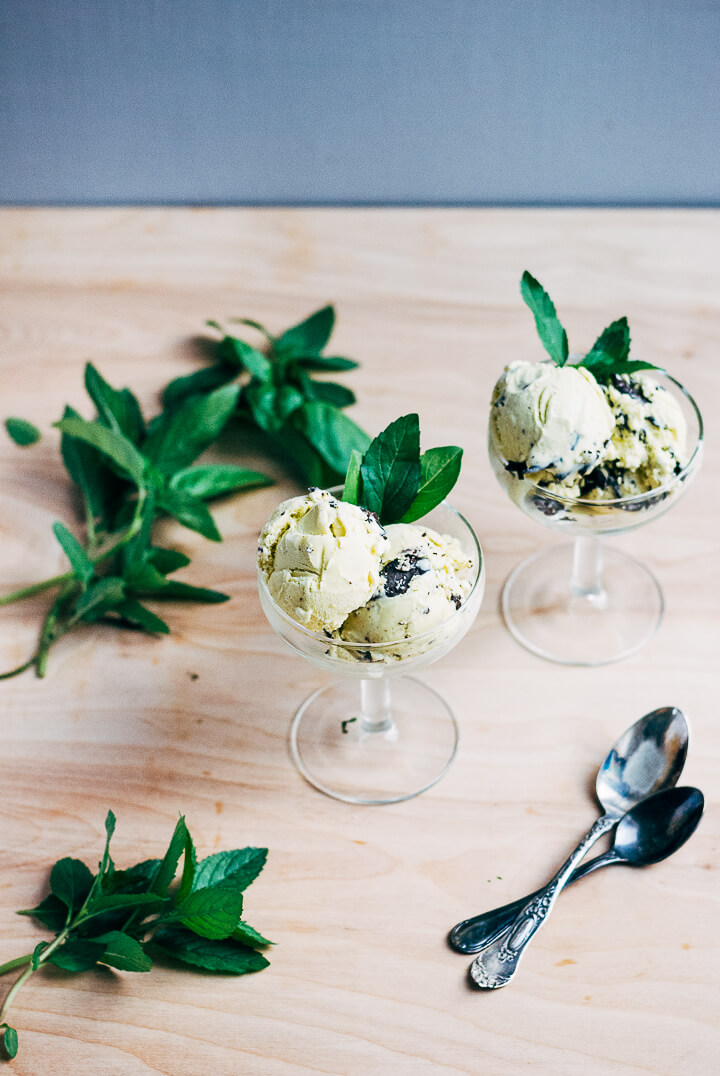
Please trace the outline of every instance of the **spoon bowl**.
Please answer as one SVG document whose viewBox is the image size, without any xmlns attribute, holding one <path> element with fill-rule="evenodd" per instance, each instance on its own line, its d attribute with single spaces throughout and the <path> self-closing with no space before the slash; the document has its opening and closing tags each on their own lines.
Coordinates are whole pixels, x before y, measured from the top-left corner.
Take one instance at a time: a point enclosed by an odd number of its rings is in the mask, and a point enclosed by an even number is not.
<svg viewBox="0 0 720 1076">
<path fill-rule="evenodd" d="M 686 719 L 678 707 L 661 707 L 647 714 L 625 731 L 612 747 L 599 770 L 596 781 L 596 794 L 607 814 L 618 817 L 629 811 L 635 804 L 658 791 L 675 785 L 683 768 L 687 754 L 689 734 Z"/>
</svg>

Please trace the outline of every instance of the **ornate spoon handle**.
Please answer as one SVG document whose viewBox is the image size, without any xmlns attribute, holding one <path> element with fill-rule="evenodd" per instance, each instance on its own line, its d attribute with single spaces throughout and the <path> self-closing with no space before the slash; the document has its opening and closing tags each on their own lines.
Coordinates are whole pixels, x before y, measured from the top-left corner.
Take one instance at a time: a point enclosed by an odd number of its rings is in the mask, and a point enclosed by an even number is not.
<svg viewBox="0 0 720 1076">
<path fill-rule="evenodd" d="M 574 869 L 592 844 L 617 824 L 619 817 L 605 814 L 597 820 L 548 884 L 526 904 L 510 927 L 476 957 L 471 966 L 470 975 L 477 985 L 486 989 L 495 989 L 506 985 L 514 975 L 527 945 L 546 920 L 561 890 L 567 883 Z"/>
</svg>

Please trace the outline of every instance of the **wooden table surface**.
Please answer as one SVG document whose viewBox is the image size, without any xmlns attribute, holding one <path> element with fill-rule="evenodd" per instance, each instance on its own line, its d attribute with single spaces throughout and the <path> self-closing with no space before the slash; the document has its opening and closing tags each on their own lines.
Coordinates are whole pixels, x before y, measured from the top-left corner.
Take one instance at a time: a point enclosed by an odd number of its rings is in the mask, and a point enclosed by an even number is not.
<svg viewBox="0 0 720 1076">
<path fill-rule="evenodd" d="M 75 976 L 49 968 L 20 993 L 11 1020 L 20 1032 L 17 1074 L 155 1074 L 409 1074 L 709 1074 L 720 1069 L 718 826 L 718 600 L 717 419 L 720 414 L 720 213 L 709 211 L 19 209 L 0 212 L 2 415 L 24 415 L 47 430 L 68 401 L 87 413 L 81 371 L 90 358 L 113 384 L 131 384 L 150 410 L 167 380 L 194 369 L 205 318 L 248 314 L 280 330 L 329 300 L 337 304 L 336 348 L 363 363 L 345 382 L 358 391 L 355 419 L 373 433 L 407 409 L 420 411 L 425 445 L 460 443 L 466 462 L 453 498 L 485 545 L 489 583 L 480 616 L 460 646 L 421 676 L 451 701 L 461 724 L 461 749 L 446 778 L 417 799 L 386 807 L 355 807 L 325 798 L 294 772 L 286 744 L 291 715 L 325 675 L 285 649 L 263 618 L 254 586 L 255 536 L 275 504 L 297 488 L 276 468 L 277 486 L 228 499 L 215 511 L 225 542 L 215 545 L 173 525 L 165 536 L 194 557 L 185 577 L 230 592 L 228 605 L 169 608 L 172 634 L 162 641 L 110 628 L 85 628 L 56 646 L 45 681 L 25 676 L 2 683 L 0 959 L 25 953 L 44 934 L 14 913 L 45 894 L 50 865 L 63 854 L 97 861 L 108 807 L 118 815 L 113 857 L 120 866 L 162 853 L 179 811 L 185 813 L 201 853 L 249 844 L 269 846 L 268 867 L 247 893 L 247 919 L 277 942 L 269 970 L 228 979 L 158 967 L 147 976 L 103 971 Z M 524 651 L 507 633 L 497 612 L 500 586 L 517 559 L 557 538 L 521 515 L 493 480 L 483 447 L 490 388 L 506 360 L 540 357 L 531 320 L 519 299 L 518 280 L 525 267 L 541 279 L 556 299 L 574 350 L 584 349 L 610 320 L 628 314 L 636 353 L 665 365 L 691 389 L 707 418 L 708 450 L 703 472 L 680 504 L 657 523 L 612 541 L 646 560 L 662 582 L 668 607 L 661 631 L 641 652 L 619 664 L 593 669 L 554 666 Z M 691 718 L 692 743 L 682 782 L 703 788 L 709 805 L 697 835 L 670 861 L 644 871 L 607 870 L 569 892 L 529 952 L 513 986 L 490 995 L 468 989 L 467 960 L 446 948 L 445 933 L 455 920 L 529 892 L 543 881 L 597 814 L 590 782 L 611 741 L 641 714 L 663 704 L 679 704 Z M 63 569 L 51 528 L 55 518 L 74 526 L 74 506 L 52 429 L 31 449 L 0 438 L 0 583 L 5 592 Z M 30 653 L 44 599 L 0 609 L 1 667 L 10 668 Z"/>
</svg>

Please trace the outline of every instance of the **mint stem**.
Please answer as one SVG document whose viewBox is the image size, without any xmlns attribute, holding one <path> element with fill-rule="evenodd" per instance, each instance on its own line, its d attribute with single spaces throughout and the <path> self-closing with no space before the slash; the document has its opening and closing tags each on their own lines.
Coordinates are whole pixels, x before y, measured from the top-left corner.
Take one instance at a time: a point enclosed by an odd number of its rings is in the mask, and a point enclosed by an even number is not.
<svg viewBox="0 0 720 1076">
<path fill-rule="evenodd" d="M 32 954 L 24 957 L 9 961 L 0 966 L 0 974 L 24 963 L 28 965 L 12 986 L 7 995 L 0 1010 L 0 1024 L 5 1020 L 7 1013 L 20 989 L 36 970 L 32 965 Z M 67 937 L 71 929 L 68 925 L 40 955 L 38 959 L 38 966 L 42 964 L 45 960 Z"/>
<path fill-rule="evenodd" d="M 19 967 L 29 964 L 32 958 L 32 952 L 24 956 L 11 959 L 0 966 L 0 976 L 1 976 Z"/>
</svg>

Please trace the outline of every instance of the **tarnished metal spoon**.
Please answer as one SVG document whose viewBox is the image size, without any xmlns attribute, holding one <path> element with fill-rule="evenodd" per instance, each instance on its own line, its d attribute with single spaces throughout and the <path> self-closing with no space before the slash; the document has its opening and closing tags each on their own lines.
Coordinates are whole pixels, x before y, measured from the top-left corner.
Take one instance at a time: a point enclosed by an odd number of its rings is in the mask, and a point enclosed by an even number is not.
<svg viewBox="0 0 720 1076">
<path fill-rule="evenodd" d="M 659 862 L 673 854 L 687 841 L 699 824 L 704 809 L 704 797 L 698 789 L 677 787 L 660 791 L 642 801 L 621 817 L 615 831 L 613 845 L 608 851 L 580 865 L 569 878 L 568 886 L 603 867 L 619 864 L 641 867 Z M 533 894 L 457 924 L 450 933 L 449 942 L 456 951 L 464 953 L 476 953 L 484 949 L 512 925 L 525 904 L 540 894 L 539 890 Z"/>
<path fill-rule="evenodd" d="M 478 986 L 494 990 L 505 985 L 511 980 L 530 941 L 546 920 L 564 886 L 593 843 L 617 825 L 621 816 L 642 799 L 661 789 L 674 786 L 683 767 L 687 751 L 688 731 L 684 715 L 676 707 L 665 707 L 647 714 L 627 730 L 612 747 L 599 770 L 596 780 L 596 795 L 604 811 L 546 886 L 534 897 L 528 900 L 510 928 L 480 953 L 471 966 L 471 976 Z"/>
</svg>

